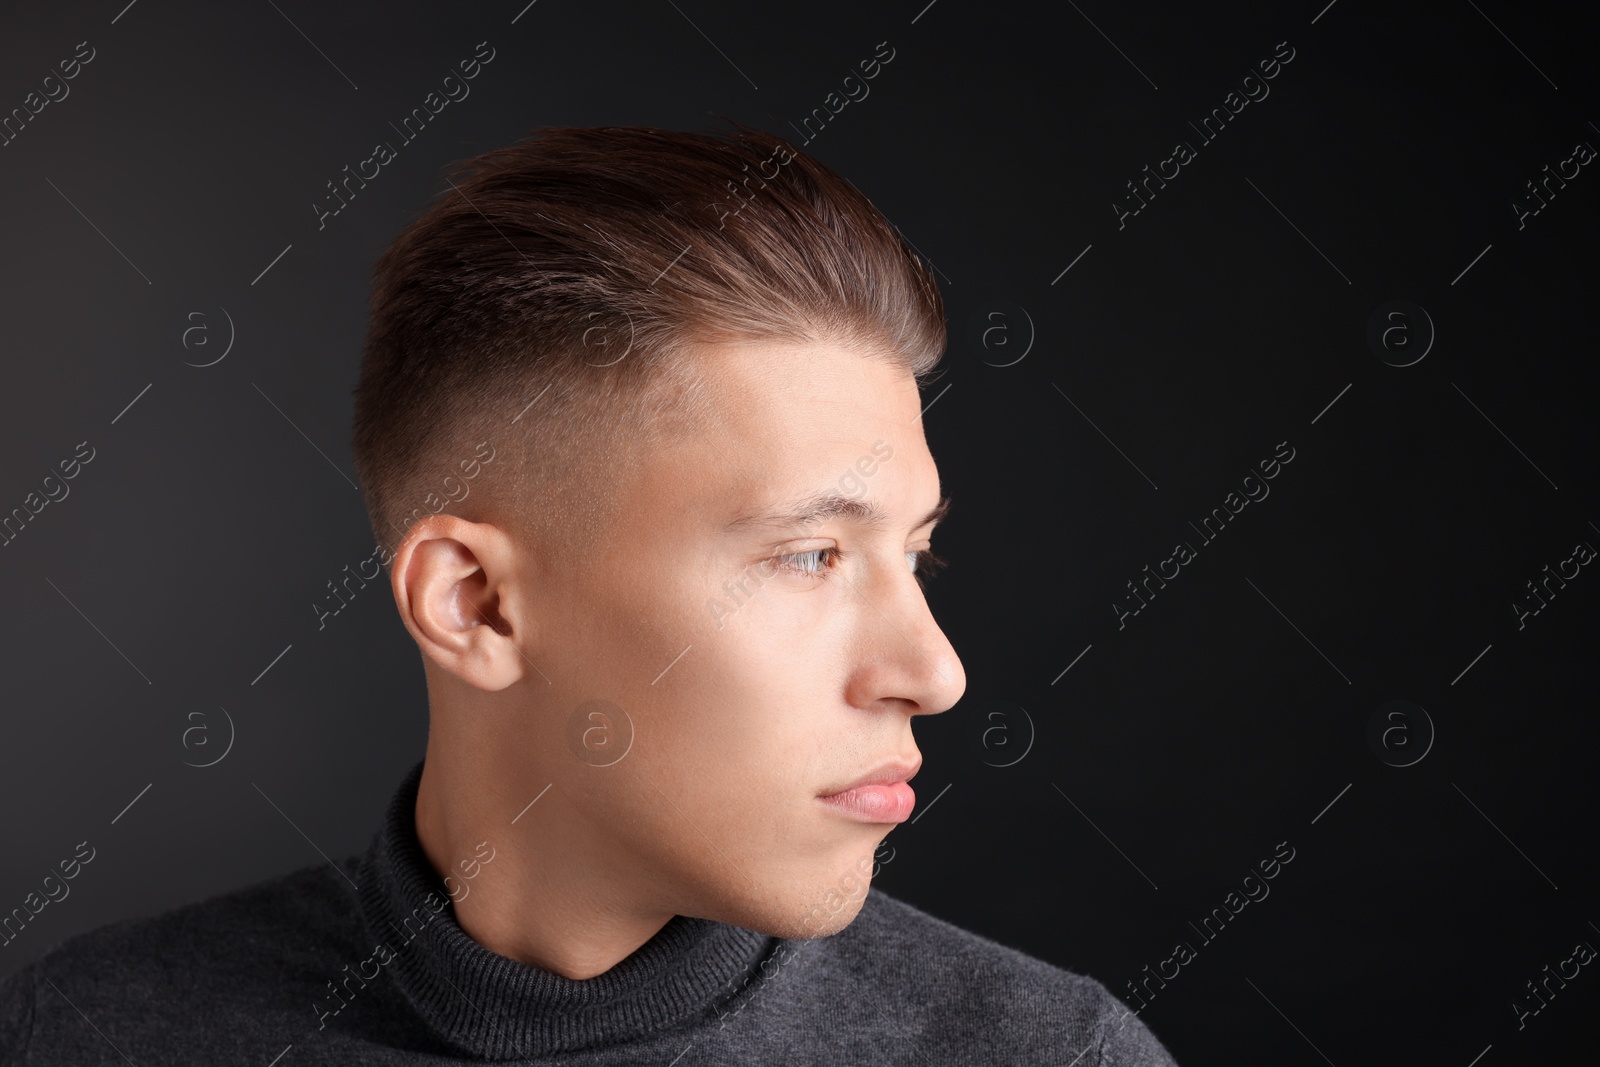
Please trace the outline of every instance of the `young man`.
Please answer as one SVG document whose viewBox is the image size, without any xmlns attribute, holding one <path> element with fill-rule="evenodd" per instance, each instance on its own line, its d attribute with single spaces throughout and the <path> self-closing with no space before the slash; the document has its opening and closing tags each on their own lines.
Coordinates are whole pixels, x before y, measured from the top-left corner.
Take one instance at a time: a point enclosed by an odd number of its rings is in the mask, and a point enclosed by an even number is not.
<svg viewBox="0 0 1600 1067">
<path fill-rule="evenodd" d="M 354 453 L 399 615 L 421 651 L 430 702 L 429 742 L 366 854 L 69 941 L 10 981 L 0 1002 L 0 1037 L 13 1063 L 188 1062 L 393 1064 L 485 1059 L 546 1064 L 1171 1064 L 1159 1040 L 1100 984 L 959 929 L 870 888 L 878 846 L 913 807 L 914 717 L 948 710 L 966 688 L 962 665 L 930 613 L 920 582 L 946 502 L 923 434 L 919 388 L 946 346 L 942 301 L 931 273 L 859 191 L 779 138 L 742 127 L 723 135 L 636 128 L 554 129 L 464 164 L 446 191 L 378 262 L 371 328 L 356 396 Z"/>
</svg>

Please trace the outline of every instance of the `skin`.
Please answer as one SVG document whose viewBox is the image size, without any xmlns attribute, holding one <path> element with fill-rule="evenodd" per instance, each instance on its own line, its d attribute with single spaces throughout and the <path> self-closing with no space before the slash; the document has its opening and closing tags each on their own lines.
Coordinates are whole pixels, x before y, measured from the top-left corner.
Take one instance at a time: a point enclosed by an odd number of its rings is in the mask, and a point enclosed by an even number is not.
<svg viewBox="0 0 1600 1067">
<path fill-rule="evenodd" d="M 819 801 L 893 758 L 919 762 L 911 721 L 950 708 L 966 689 L 962 664 L 932 615 L 906 554 L 930 547 L 931 525 L 915 526 L 940 499 L 938 474 L 923 433 L 918 390 L 909 373 L 851 348 L 825 344 L 739 343 L 696 356 L 713 399 L 714 418 L 699 432 L 618 467 L 620 506 L 594 545 L 561 559 L 522 542 L 505 523 L 435 514 L 411 529 L 395 556 L 390 579 L 401 618 L 423 653 L 430 703 L 430 732 L 416 810 L 418 840 L 451 894 L 461 928 L 491 951 L 578 980 L 605 972 L 645 943 L 676 914 L 703 917 L 782 937 L 822 937 L 844 928 L 860 912 L 874 853 L 893 824 L 853 822 Z M 834 517 L 798 529 L 724 528 L 737 515 L 834 488 L 879 441 L 894 449 L 854 495 L 884 507 L 891 521 L 881 529 Z M 731 608 L 726 582 L 743 574 L 751 597 L 718 621 L 712 598 Z M 581 706 L 599 698 L 623 710 L 607 719 L 584 719 Z M 830 546 L 840 557 L 792 555 Z"/>
</svg>

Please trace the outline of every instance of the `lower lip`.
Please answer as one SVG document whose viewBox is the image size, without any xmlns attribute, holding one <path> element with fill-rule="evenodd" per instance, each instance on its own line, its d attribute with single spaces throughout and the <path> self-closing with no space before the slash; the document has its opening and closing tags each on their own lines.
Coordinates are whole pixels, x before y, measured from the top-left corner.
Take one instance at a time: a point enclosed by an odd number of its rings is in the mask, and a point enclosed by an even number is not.
<svg viewBox="0 0 1600 1067">
<path fill-rule="evenodd" d="M 847 817 L 867 823 L 901 823 L 909 818 L 915 803 L 915 794 L 907 782 L 900 782 L 891 784 L 862 786 L 832 795 L 820 797 L 821 801 Z"/>
</svg>

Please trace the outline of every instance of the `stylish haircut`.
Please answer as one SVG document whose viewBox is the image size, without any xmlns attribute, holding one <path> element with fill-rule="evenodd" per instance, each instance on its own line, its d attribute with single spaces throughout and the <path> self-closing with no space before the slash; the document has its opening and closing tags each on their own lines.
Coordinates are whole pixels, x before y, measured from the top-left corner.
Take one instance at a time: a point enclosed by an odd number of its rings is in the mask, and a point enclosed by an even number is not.
<svg viewBox="0 0 1600 1067">
<path fill-rule="evenodd" d="M 688 132 L 642 127 L 544 127 L 517 143 L 458 163 L 438 198 L 375 263 L 370 327 L 355 393 L 353 452 L 369 517 L 380 544 L 396 545 L 413 523 L 460 498 L 454 513 L 481 522 L 497 501 L 530 529 L 580 545 L 615 504 L 610 466 L 695 428 L 707 414 L 701 373 L 714 364 L 718 343 L 752 341 L 841 344 L 901 367 L 924 386 L 947 345 L 942 298 L 930 270 L 868 199 L 847 181 L 778 136 L 732 122 L 730 131 Z M 492 483 L 495 489 L 465 504 L 471 489 Z"/>
</svg>

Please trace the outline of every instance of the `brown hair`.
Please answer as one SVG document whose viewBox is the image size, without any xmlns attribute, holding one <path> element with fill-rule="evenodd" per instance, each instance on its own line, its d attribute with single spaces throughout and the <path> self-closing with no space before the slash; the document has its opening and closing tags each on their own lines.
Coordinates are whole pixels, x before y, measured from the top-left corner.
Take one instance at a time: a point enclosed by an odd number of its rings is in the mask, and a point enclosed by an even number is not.
<svg viewBox="0 0 1600 1067">
<path fill-rule="evenodd" d="M 516 144 L 458 163 L 450 186 L 375 263 L 370 327 L 355 395 L 353 451 L 370 521 L 381 543 L 396 544 L 414 521 L 443 508 L 486 454 L 512 460 L 492 465 L 496 485 L 533 486 L 512 509 L 547 533 L 577 536 L 605 518 L 611 496 L 602 463 L 618 460 L 618 441 L 647 447 L 694 426 L 706 409 L 689 347 L 744 340 L 844 344 L 902 367 L 923 386 L 946 345 L 943 302 L 931 272 L 868 199 L 850 183 L 778 136 L 735 123 L 731 132 L 683 132 L 644 127 L 542 128 Z M 452 512 L 482 522 L 487 495 Z"/>
</svg>

